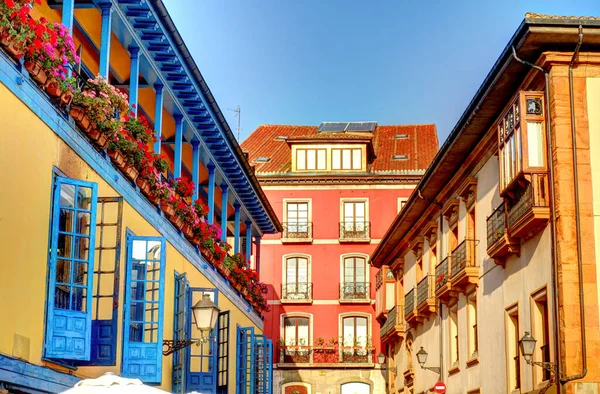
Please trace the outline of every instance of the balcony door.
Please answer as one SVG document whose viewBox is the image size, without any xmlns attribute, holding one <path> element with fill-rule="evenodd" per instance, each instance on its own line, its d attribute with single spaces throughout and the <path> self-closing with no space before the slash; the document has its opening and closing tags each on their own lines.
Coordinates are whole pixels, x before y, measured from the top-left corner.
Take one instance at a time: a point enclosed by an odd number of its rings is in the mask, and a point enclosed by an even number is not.
<svg viewBox="0 0 600 394">
<path fill-rule="evenodd" d="M 344 257 L 343 274 L 344 281 L 342 285 L 341 294 L 343 299 L 364 299 L 368 298 L 368 292 L 369 286 L 366 272 L 367 268 L 365 257 Z"/>
<path fill-rule="evenodd" d="M 309 238 L 308 231 L 308 202 L 288 202 L 286 208 L 287 215 L 286 220 L 286 227 L 289 237 L 296 238 Z"/>
<path fill-rule="evenodd" d="M 345 201 L 343 204 L 343 214 L 344 228 L 346 232 L 364 232 L 366 224 L 366 205 L 365 201 Z"/>
<path fill-rule="evenodd" d="M 368 321 L 368 317 L 356 316 L 351 316 L 342 318 L 342 343 L 343 347 L 342 354 L 342 361 L 345 362 L 362 363 L 369 362 L 369 350 L 365 348 L 370 343 Z"/>
<path fill-rule="evenodd" d="M 309 317 L 291 316 L 284 318 L 283 337 L 284 335 L 283 360 L 284 363 L 305 363 L 310 362 L 310 353 L 309 346 L 311 345 L 310 338 L 310 330 L 309 326 L 310 322 Z"/>
<path fill-rule="evenodd" d="M 282 297 L 285 299 L 311 299 L 309 279 L 309 263 L 307 258 L 301 257 L 292 257 L 286 259 L 285 276 L 286 274 L 282 291 Z"/>
</svg>

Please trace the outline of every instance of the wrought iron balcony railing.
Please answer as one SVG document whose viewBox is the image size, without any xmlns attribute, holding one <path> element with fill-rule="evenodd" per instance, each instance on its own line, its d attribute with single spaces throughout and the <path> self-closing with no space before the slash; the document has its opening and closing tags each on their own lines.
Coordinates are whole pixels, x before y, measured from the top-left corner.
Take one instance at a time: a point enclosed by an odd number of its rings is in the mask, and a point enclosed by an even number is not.
<svg viewBox="0 0 600 394">
<path fill-rule="evenodd" d="M 355 221 L 351 222 L 339 222 L 339 236 L 340 240 L 344 240 L 348 241 L 355 240 L 365 240 L 370 238 L 370 222 L 358 222 Z"/>
<path fill-rule="evenodd" d="M 312 222 L 283 222 L 282 225 L 283 226 L 282 239 L 291 240 L 295 240 L 302 241 L 312 239 Z"/>
<path fill-rule="evenodd" d="M 497 207 L 487 219 L 487 247 L 488 249 L 504 236 L 506 229 L 506 218 L 505 203 L 502 203 Z"/>
<path fill-rule="evenodd" d="M 308 282 L 295 282 L 291 283 L 282 283 L 282 289 L 281 296 L 282 300 L 293 300 L 304 301 L 312 299 L 312 283 Z"/>
<path fill-rule="evenodd" d="M 452 259 L 448 256 L 438 264 L 435 269 L 436 283 L 435 287 L 436 291 L 444 286 L 448 282 L 450 273 L 449 269 L 450 267 L 450 260 Z"/>
<path fill-rule="evenodd" d="M 370 282 L 347 282 L 340 284 L 340 300 L 370 300 Z"/>
<path fill-rule="evenodd" d="M 475 255 L 475 240 L 465 239 L 462 243 L 457 246 L 452 252 L 451 257 L 451 276 L 454 277 L 458 275 L 468 267 L 472 267 L 476 266 Z"/>
<path fill-rule="evenodd" d="M 383 337 L 392 331 L 396 326 L 400 326 L 404 324 L 404 317 L 402 313 L 403 309 L 403 305 L 396 305 L 389 311 L 387 319 L 383 325 L 380 330 L 380 336 Z"/>
<path fill-rule="evenodd" d="M 415 308 L 415 290 L 413 287 L 405 296 L 405 304 L 404 311 L 405 317 L 411 313 L 412 313 Z"/>
<path fill-rule="evenodd" d="M 417 286 L 417 308 L 428 299 L 435 297 L 434 288 L 432 284 L 434 279 L 434 275 L 427 275 L 421 279 Z"/>
</svg>

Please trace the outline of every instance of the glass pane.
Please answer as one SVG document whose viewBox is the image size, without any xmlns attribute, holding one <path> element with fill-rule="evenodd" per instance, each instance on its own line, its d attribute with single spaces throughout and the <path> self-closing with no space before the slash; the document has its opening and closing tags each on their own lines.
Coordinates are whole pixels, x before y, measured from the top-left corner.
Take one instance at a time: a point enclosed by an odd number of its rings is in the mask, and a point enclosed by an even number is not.
<svg viewBox="0 0 600 394">
<path fill-rule="evenodd" d="M 362 203 L 356 203 L 355 206 L 355 216 L 358 218 L 362 218 L 364 221 L 365 215 L 365 204 L 361 202 Z"/>
<path fill-rule="evenodd" d="M 72 287 L 72 297 L 71 310 L 86 312 L 86 299 L 85 301 L 87 289 L 86 287 Z"/>
<path fill-rule="evenodd" d="M 332 152 L 332 169 L 336 170 L 337 169 L 341 169 L 341 151 L 338 149 L 333 149 Z"/>
<path fill-rule="evenodd" d="M 92 208 L 90 207 L 91 201 L 92 192 L 91 188 L 85 187 L 78 187 L 78 189 L 77 208 L 82 209 L 90 210 Z"/>
<path fill-rule="evenodd" d="M 55 307 L 58 309 L 70 309 L 70 295 L 71 287 L 62 285 L 57 285 L 55 288 Z"/>
<path fill-rule="evenodd" d="M 542 122 L 527 122 L 527 137 L 528 149 L 529 167 L 544 167 L 543 137 L 542 132 Z"/>
<path fill-rule="evenodd" d="M 135 260 L 145 260 L 146 258 L 146 241 L 138 240 L 133 240 L 132 245 L 132 258 Z"/>
<path fill-rule="evenodd" d="M 353 157 L 352 158 L 352 168 L 355 169 L 361 169 L 362 167 L 362 159 L 361 150 L 359 149 L 354 149 L 352 152 Z"/>
<path fill-rule="evenodd" d="M 82 285 L 86 285 L 87 279 L 87 268 L 88 264 L 83 262 L 74 262 L 73 283 L 75 284 Z"/>
<path fill-rule="evenodd" d="M 58 283 L 62 283 L 69 284 L 70 282 L 71 266 L 71 262 L 70 260 L 66 260 L 58 259 L 57 261 L 56 276 L 56 282 Z"/>
<path fill-rule="evenodd" d="M 306 170 L 306 151 L 304 150 L 297 150 L 297 160 L 296 164 L 297 170 Z"/>
<path fill-rule="evenodd" d="M 90 223 L 91 215 L 90 213 L 82 212 L 78 212 L 77 215 L 76 232 L 79 234 L 85 235 L 89 235 L 90 233 Z"/>
<path fill-rule="evenodd" d="M 308 170 L 312 170 L 316 169 L 316 150 L 312 149 L 308 150 L 307 151 L 307 168 Z"/>
<path fill-rule="evenodd" d="M 73 232 L 74 226 L 74 211 L 69 209 L 62 209 L 61 207 L 59 221 L 58 227 L 59 225 L 59 231 L 68 232 Z"/>
<path fill-rule="evenodd" d="M 363 317 L 357 317 L 356 320 L 356 341 L 358 346 L 366 346 L 368 333 L 367 319 Z"/>
<path fill-rule="evenodd" d="M 61 184 L 60 201 L 60 205 L 61 207 L 65 207 L 74 208 L 75 190 L 75 185 L 64 184 L 62 186 Z"/>
<path fill-rule="evenodd" d="M 351 151 L 347 149 L 343 149 L 345 150 L 342 150 L 342 169 L 351 169 Z"/>
<path fill-rule="evenodd" d="M 325 170 L 326 168 L 326 150 L 323 150 L 321 149 L 317 151 L 317 161 L 318 167 L 317 169 L 321 170 Z"/>
<path fill-rule="evenodd" d="M 60 257 L 65 257 L 72 258 L 73 242 L 73 236 L 59 233 L 58 237 L 57 254 Z"/>
<path fill-rule="evenodd" d="M 298 344 L 301 345 L 309 345 L 309 323 L 308 318 L 298 318 Z"/>
<path fill-rule="evenodd" d="M 90 241 L 88 237 L 82 237 L 76 236 L 78 237 L 74 237 L 75 241 L 74 258 L 82 260 L 88 260 L 89 242 Z"/>
<path fill-rule="evenodd" d="M 351 317 L 349 318 L 344 318 L 343 321 L 343 345 L 346 346 L 353 346 L 354 344 L 354 323 L 355 319 Z"/>
<path fill-rule="evenodd" d="M 140 322 L 144 320 L 144 303 L 140 302 L 132 302 L 130 306 L 130 320 L 133 322 Z"/>
<path fill-rule="evenodd" d="M 295 283 L 297 279 L 296 277 L 297 267 L 297 259 L 293 258 L 287 260 L 287 273 L 286 271 L 287 279 L 287 283 Z"/>
<path fill-rule="evenodd" d="M 285 345 L 289 346 L 291 345 L 295 345 L 296 343 L 296 319 L 294 318 L 285 318 L 284 321 L 284 329 Z"/>
<path fill-rule="evenodd" d="M 130 326 L 130 342 L 142 342 L 142 338 L 143 332 L 144 327 L 142 323 L 131 323 Z"/>
<path fill-rule="evenodd" d="M 157 241 L 148 241 L 147 244 L 147 259 L 150 260 L 155 260 L 159 261 L 161 257 L 161 242 Z"/>
<path fill-rule="evenodd" d="M 353 221 L 354 217 L 354 203 L 346 202 L 344 204 L 344 214 L 345 220 L 346 222 L 351 221 Z"/>
</svg>

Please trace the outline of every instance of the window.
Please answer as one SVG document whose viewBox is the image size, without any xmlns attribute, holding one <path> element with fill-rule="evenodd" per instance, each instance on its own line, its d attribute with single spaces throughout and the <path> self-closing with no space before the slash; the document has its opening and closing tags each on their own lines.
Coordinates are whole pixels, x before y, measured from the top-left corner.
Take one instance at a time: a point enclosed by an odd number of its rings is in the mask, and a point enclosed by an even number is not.
<svg viewBox="0 0 600 394">
<path fill-rule="evenodd" d="M 186 321 L 188 304 L 186 295 L 189 289 L 189 284 L 185 274 L 181 274 L 175 273 L 174 308 L 173 340 L 183 340 L 187 339 Z M 185 373 L 184 364 L 185 357 L 188 349 L 182 349 L 173 353 L 172 382 L 173 392 L 176 393 L 184 392 Z"/>
<path fill-rule="evenodd" d="M 362 170 L 362 149 L 358 148 L 359 149 L 332 149 L 332 170 Z"/>
<path fill-rule="evenodd" d="M 468 341 L 469 346 L 468 353 L 470 358 L 475 358 L 478 354 L 478 342 L 477 319 L 477 310 L 476 291 L 467 296 L 467 309 L 468 331 Z"/>
<path fill-rule="evenodd" d="M 420 282 L 423 277 L 423 262 L 422 253 L 420 253 L 417 258 L 416 263 L 416 277 L 417 283 Z"/>
<path fill-rule="evenodd" d="M 532 335 L 538 341 L 533 359 L 534 361 L 551 362 L 550 347 L 549 311 L 547 293 L 546 288 L 532 295 Z M 535 382 L 539 383 L 550 379 L 550 372 L 545 369 L 534 369 Z"/>
<path fill-rule="evenodd" d="M 272 361 L 271 356 L 273 348 L 272 341 L 265 336 L 254 334 L 254 327 L 238 327 L 236 335 L 237 339 L 236 360 L 236 394 L 253 394 L 257 393 L 272 394 Z M 218 394 L 227 392 L 217 390 Z"/>
<path fill-rule="evenodd" d="M 212 389 L 215 385 L 217 371 L 214 367 L 217 361 L 216 337 L 218 330 L 217 328 L 210 333 L 212 340 L 207 342 L 202 343 L 198 346 L 192 346 L 188 348 L 187 356 L 186 387 L 186 392 L 204 392 Z M 191 308 L 194 305 L 202 299 L 204 295 L 208 294 L 217 307 L 219 306 L 218 291 L 213 288 L 197 288 L 193 287 L 188 289 L 188 306 L 186 310 L 187 316 L 186 320 L 187 324 L 186 329 L 191 340 L 200 340 L 206 333 L 200 331 L 194 323 Z"/>
<path fill-rule="evenodd" d="M 345 257 L 343 260 L 343 282 L 341 286 L 341 291 L 340 298 L 343 300 L 369 300 L 369 284 L 367 274 L 368 274 L 366 260 L 364 257 Z"/>
<path fill-rule="evenodd" d="M 367 201 L 364 200 L 360 201 L 342 201 L 342 215 L 343 221 L 340 230 L 340 239 L 366 239 L 369 237 L 369 233 L 367 217 Z"/>
<path fill-rule="evenodd" d="M 370 386 L 369 384 L 357 382 L 352 382 L 350 383 L 346 383 L 341 385 L 341 394 L 369 394 L 371 393 Z"/>
<path fill-rule="evenodd" d="M 408 199 L 403 197 L 399 197 L 401 198 L 398 198 L 398 212 L 400 212 L 404 207 L 407 203 Z"/>
<path fill-rule="evenodd" d="M 359 316 L 342 317 L 342 362 L 367 362 L 369 359 L 369 350 L 365 348 L 371 345 L 371 340 L 369 337 L 369 321 L 367 317 Z M 358 347 L 364 349 L 354 349 Z"/>
<path fill-rule="evenodd" d="M 284 342 L 285 346 L 310 346 L 309 325 L 309 317 L 295 317 L 284 317 Z"/>
<path fill-rule="evenodd" d="M 124 338 L 122 372 L 124 377 L 136 377 L 147 383 L 160 383 L 162 374 L 162 343 L 163 327 L 165 260 L 165 237 L 146 237 L 136 236 L 129 233 L 127 237 L 127 257 L 125 295 L 125 313 L 123 334 Z"/>
<path fill-rule="evenodd" d="M 457 368 L 459 359 L 459 344 L 458 321 L 458 309 L 457 305 L 450 308 L 449 313 L 450 318 L 449 321 L 450 326 L 449 329 L 450 338 L 449 342 L 450 348 L 450 352 L 451 368 Z"/>
<path fill-rule="evenodd" d="M 298 171 L 313 170 L 327 170 L 327 149 L 296 149 L 296 168 Z"/>
<path fill-rule="evenodd" d="M 54 180 L 54 187 L 51 218 L 49 283 L 48 288 L 44 357 L 49 358 L 77 360 L 90 360 L 91 348 L 92 304 L 94 261 L 94 253 L 88 252 L 95 249 L 95 232 L 97 197 L 97 184 L 57 176 Z"/>
<path fill-rule="evenodd" d="M 310 201 L 284 201 L 285 205 L 285 212 L 284 233 L 281 238 L 292 239 L 307 239 L 312 238 L 312 232 L 311 223 L 309 223 L 309 219 Z"/>
<path fill-rule="evenodd" d="M 309 278 L 309 262 L 307 258 L 303 257 L 290 257 L 285 260 L 285 275 L 282 293 L 282 299 L 292 299 L 309 300 L 311 297 L 311 284 Z"/>
<path fill-rule="evenodd" d="M 458 221 L 457 221 L 450 227 L 450 231 L 448 233 L 448 241 L 449 251 L 454 251 L 458 245 Z"/>
<path fill-rule="evenodd" d="M 510 391 L 515 391 L 520 392 L 521 383 L 520 382 L 520 354 L 518 346 L 519 336 L 519 327 L 518 306 L 514 305 L 506 310 L 506 328 L 507 326 L 506 334 L 507 338 L 506 339 L 507 353 L 508 357 L 507 361 L 509 365 L 507 369 L 508 373 L 508 386 Z"/>
<path fill-rule="evenodd" d="M 229 335 L 230 311 L 224 311 L 219 313 L 218 319 L 217 352 L 217 394 L 228 394 L 229 360 Z"/>
</svg>

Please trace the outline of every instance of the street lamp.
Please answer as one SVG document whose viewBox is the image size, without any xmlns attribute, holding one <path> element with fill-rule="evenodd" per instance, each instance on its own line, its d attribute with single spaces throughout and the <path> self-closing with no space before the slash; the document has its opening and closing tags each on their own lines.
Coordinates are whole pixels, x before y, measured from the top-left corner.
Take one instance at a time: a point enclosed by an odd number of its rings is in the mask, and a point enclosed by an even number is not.
<svg viewBox="0 0 600 394">
<path fill-rule="evenodd" d="M 193 314 L 196 326 L 201 332 L 208 331 L 208 335 L 201 335 L 200 339 L 192 340 L 188 339 L 174 340 L 163 340 L 163 355 L 168 355 L 194 344 L 198 345 L 207 342 L 211 339 L 210 332 L 215 328 L 220 310 L 212 301 L 209 294 L 203 294 L 202 299 L 197 302 L 191 309 Z"/>
<path fill-rule="evenodd" d="M 385 356 L 381 351 L 377 358 L 379 365 L 380 363 L 380 368 L 383 370 L 388 370 L 394 373 L 395 375 L 397 372 L 397 366 L 392 367 L 388 367 L 386 363 L 385 362 Z"/>
<path fill-rule="evenodd" d="M 539 366 L 548 371 L 552 374 L 556 374 L 556 369 L 554 363 L 550 362 L 541 362 L 533 361 L 532 359 L 536 344 L 536 339 L 529 334 L 531 333 L 525 330 L 525 333 L 519 341 L 519 346 L 524 359 L 529 365 L 535 365 Z"/>
<path fill-rule="evenodd" d="M 426 361 L 428 356 L 428 354 L 424 349 L 423 347 L 420 347 L 420 349 L 416 354 L 419 365 L 420 364 L 421 368 L 435 372 L 440 375 L 441 375 L 441 368 L 439 367 L 435 367 L 425 366 Z"/>
</svg>

